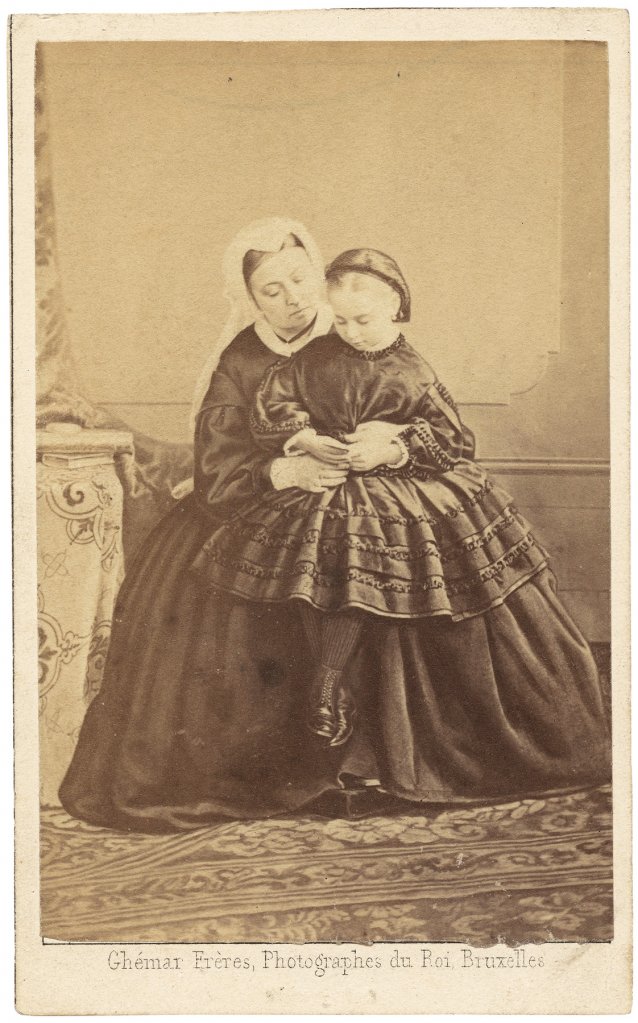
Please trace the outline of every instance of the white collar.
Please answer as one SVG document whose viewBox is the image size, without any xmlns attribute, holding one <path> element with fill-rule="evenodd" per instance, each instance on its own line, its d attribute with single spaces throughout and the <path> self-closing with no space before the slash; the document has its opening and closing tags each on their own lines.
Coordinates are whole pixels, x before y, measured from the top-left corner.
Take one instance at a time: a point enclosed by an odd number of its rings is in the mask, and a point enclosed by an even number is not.
<svg viewBox="0 0 638 1023">
<path fill-rule="evenodd" d="M 280 339 L 267 321 L 261 317 L 255 321 L 254 328 L 259 338 L 265 346 L 275 354 L 286 357 L 291 356 L 306 346 L 313 338 L 330 333 L 333 323 L 333 313 L 331 307 L 325 303 L 319 306 L 316 319 L 311 330 L 293 342 L 288 343 Z"/>
</svg>

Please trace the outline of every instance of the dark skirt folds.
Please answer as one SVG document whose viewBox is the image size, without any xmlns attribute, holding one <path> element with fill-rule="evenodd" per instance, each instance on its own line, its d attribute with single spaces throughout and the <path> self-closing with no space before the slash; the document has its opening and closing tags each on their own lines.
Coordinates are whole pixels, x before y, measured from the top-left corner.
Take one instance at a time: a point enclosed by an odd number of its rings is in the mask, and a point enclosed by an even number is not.
<svg viewBox="0 0 638 1023">
<path fill-rule="evenodd" d="M 318 495 L 291 490 L 267 494 L 243 507 L 212 535 L 194 561 L 194 567 L 204 582 L 247 599 L 275 602 L 298 597 L 329 613 L 354 606 L 378 615 L 405 618 L 443 614 L 457 621 L 487 611 L 546 565 L 546 556 L 509 494 L 488 477 L 476 463 L 462 459 L 451 472 L 404 475 L 390 471 L 350 476 L 343 485 Z"/>
<path fill-rule="evenodd" d="M 307 731 L 303 719 L 312 668 L 295 601 L 275 605 L 244 602 L 203 588 L 189 569 L 211 530 L 191 496 L 178 504 L 149 537 L 127 575 L 118 598 L 102 689 L 88 710 L 72 763 L 59 793 L 68 813 L 98 825 L 135 830 L 191 829 L 221 818 L 259 818 L 289 812 L 308 805 L 319 794 L 341 787 L 345 773 L 379 778 L 387 792 L 418 802 L 482 801 L 598 785 L 609 779 L 609 740 L 596 671 L 589 649 L 553 592 L 548 571 L 541 571 L 487 613 L 454 623 L 447 615 L 406 622 L 369 616 L 362 647 L 349 669 L 361 711 L 354 737 L 343 749 L 325 750 Z"/>
<path fill-rule="evenodd" d="M 116 603 L 112 635 L 101 689 L 87 711 L 73 760 L 60 789 L 60 802 L 70 814 L 96 824 L 135 830 L 189 829 L 221 817 L 253 818 L 285 813 L 332 789 L 340 788 L 340 772 L 369 775 L 376 765 L 356 740 L 344 751 L 325 751 L 310 744 L 304 721 L 306 692 L 311 668 L 303 632 L 294 608 L 249 604 L 203 592 L 188 568 L 210 529 L 210 519 L 201 515 L 192 496 L 181 501 L 152 531 L 126 576 Z"/>
<path fill-rule="evenodd" d="M 610 739 L 597 670 L 590 650 L 555 593 L 553 576 L 546 570 L 512 593 L 505 602 L 483 615 L 455 623 L 449 619 L 433 618 L 411 623 L 375 622 L 375 647 L 378 664 L 378 712 L 380 773 L 394 793 L 409 799 L 437 802 L 512 798 L 551 793 L 606 783 L 610 778 Z"/>
</svg>

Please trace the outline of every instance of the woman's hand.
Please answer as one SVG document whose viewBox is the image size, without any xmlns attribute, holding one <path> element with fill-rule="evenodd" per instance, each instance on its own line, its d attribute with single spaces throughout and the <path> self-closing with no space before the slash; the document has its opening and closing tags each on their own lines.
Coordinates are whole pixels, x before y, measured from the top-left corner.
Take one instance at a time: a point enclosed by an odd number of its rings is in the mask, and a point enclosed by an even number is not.
<svg viewBox="0 0 638 1023">
<path fill-rule="evenodd" d="M 270 474 L 273 485 L 276 490 L 295 488 L 308 492 L 320 493 L 336 487 L 344 483 L 347 477 L 347 469 L 332 466 L 308 454 L 302 454 L 296 457 L 280 457 L 273 461 Z"/>
<path fill-rule="evenodd" d="M 317 435 L 316 431 L 310 428 L 306 428 L 297 433 L 287 442 L 285 449 L 288 454 L 294 454 L 300 452 L 310 455 L 326 464 L 347 470 L 350 466 L 349 453 L 349 446 L 333 438 L 326 436 Z"/>
<path fill-rule="evenodd" d="M 402 449 L 393 441 L 407 426 L 378 421 L 371 421 L 361 424 L 352 434 L 346 435 L 346 439 L 350 444 L 350 467 L 356 471 L 369 471 L 381 465 L 392 465 L 401 462 L 403 455 Z"/>
</svg>

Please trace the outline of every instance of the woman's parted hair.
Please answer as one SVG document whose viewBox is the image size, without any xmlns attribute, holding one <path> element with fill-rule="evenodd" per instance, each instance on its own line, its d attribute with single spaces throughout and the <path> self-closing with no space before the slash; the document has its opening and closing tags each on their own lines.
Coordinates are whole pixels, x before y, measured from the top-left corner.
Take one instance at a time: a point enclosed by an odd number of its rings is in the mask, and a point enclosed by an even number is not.
<svg viewBox="0 0 638 1023">
<path fill-rule="evenodd" d="M 253 274 L 260 265 L 268 258 L 274 255 L 274 252 L 254 249 L 249 249 L 244 255 L 242 262 L 242 273 L 246 287 L 250 290 L 250 280 Z M 278 251 L 281 251 L 287 248 L 292 248 L 299 247 L 305 250 L 303 244 L 296 234 L 292 233 L 287 235 Z"/>
<path fill-rule="evenodd" d="M 331 284 L 339 283 L 346 274 L 353 273 L 373 276 L 383 281 L 394 289 L 400 297 L 400 305 L 396 320 L 400 322 L 409 322 L 411 310 L 411 300 L 408 285 L 397 263 L 388 255 L 378 250 L 370 248 L 358 248 L 348 250 L 340 254 L 326 267 L 325 273 L 326 283 Z"/>
</svg>

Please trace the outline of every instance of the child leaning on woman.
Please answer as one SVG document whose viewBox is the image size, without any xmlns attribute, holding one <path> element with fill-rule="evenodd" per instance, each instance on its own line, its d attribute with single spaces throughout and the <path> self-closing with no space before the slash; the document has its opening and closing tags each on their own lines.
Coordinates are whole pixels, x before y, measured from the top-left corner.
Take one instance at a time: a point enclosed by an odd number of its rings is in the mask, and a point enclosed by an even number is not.
<svg viewBox="0 0 638 1023">
<path fill-rule="evenodd" d="M 308 704 L 308 727 L 328 745 L 341 746 L 351 737 L 356 716 L 355 701 L 348 682 L 348 663 L 371 616 L 410 620 L 439 617 L 449 624 L 489 615 L 519 589 L 549 573 L 546 555 L 508 494 L 474 462 L 474 437 L 461 420 L 450 394 L 401 332 L 400 325 L 410 320 L 410 293 L 395 260 L 373 249 L 353 249 L 338 256 L 326 269 L 328 296 L 334 312 L 335 332 L 311 342 L 293 358 L 276 364 L 264 377 L 254 403 L 251 426 L 256 441 L 277 455 L 306 452 L 349 471 L 345 484 L 315 493 L 276 489 L 243 506 L 211 536 L 192 566 L 210 585 L 249 600 L 272 602 L 297 599 L 316 668 Z M 558 691 L 571 705 L 568 720 L 575 734 L 565 737 L 566 756 L 578 738 L 587 745 L 600 730 L 603 713 L 595 667 L 586 644 L 553 593 L 538 612 L 538 600 L 517 620 L 511 643 L 533 645 L 538 661 L 560 673 L 560 685 L 542 698 L 549 723 Z M 463 702 L 450 667 L 450 698 Z M 360 444 L 364 432 L 377 443 Z M 557 646 L 564 651 L 558 663 Z M 462 653 L 471 660 L 471 648 Z"/>
</svg>

